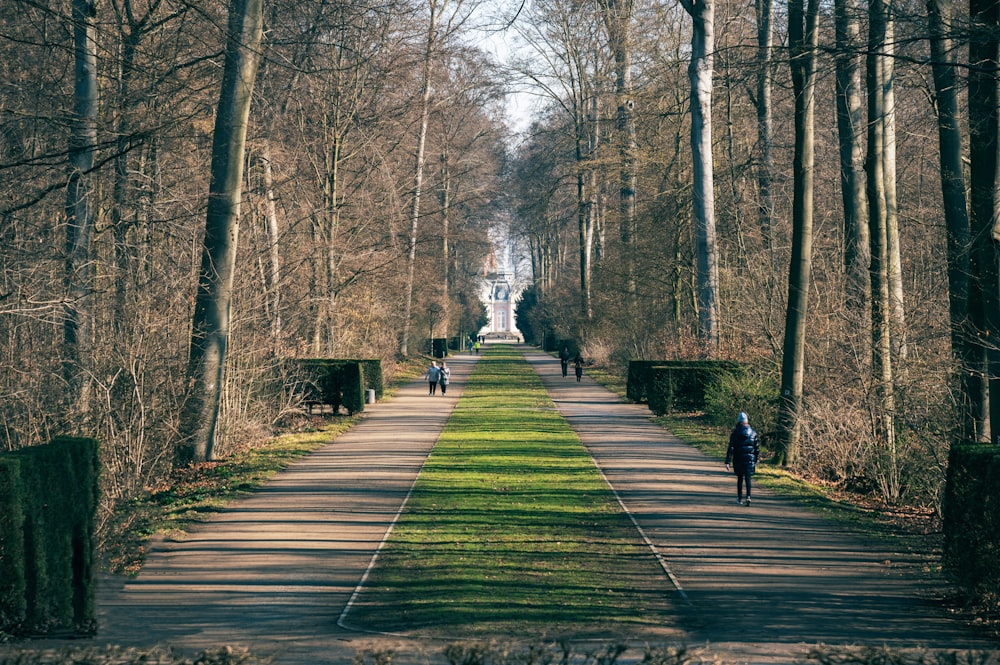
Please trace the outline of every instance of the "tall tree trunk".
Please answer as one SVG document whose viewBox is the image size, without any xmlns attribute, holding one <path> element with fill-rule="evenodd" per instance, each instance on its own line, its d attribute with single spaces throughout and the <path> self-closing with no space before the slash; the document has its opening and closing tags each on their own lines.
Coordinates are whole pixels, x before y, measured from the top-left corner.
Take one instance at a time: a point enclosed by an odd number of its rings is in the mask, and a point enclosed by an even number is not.
<svg viewBox="0 0 1000 665">
<path fill-rule="evenodd" d="M 74 101 L 68 152 L 69 164 L 66 205 L 66 243 L 64 324 L 63 375 L 66 385 L 67 404 L 66 425 L 72 427 L 86 412 L 90 394 L 88 376 L 92 330 L 92 278 L 91 239 L 94 227 L 94 198 L 96 194 L 91 171 L 94 167 L 97 142 L 98 91 L 95 34 L 96 9 L 92 0 L 74 0 L 72 6 L 75 68 Z"/>
<path fill-rule="evenodd" d="M 413 180 L 414 184 L 411 201 L 410 219 L 411 223 L 407 264 L 407 275 L 405 287 L 404 311 L 399 351 L 401 357 L 408 356 L 409 338 L 412 316 L 416 258 L 416 250 L 418 238 L 420 209 L 425 161 L 426 139 L 429 124 L 430 108 L 432 62 L 437 44 L 438 1 L 432 0 L 429 4 L 430 12 L 425 50 L 422 65 L 421 78 L 420 114 Z"/>
<path fill-rule="evenodd" d="M 593 170 L 593 166 L 586 164 L 590 158 L 584 144 L 584 132 L 590 137 L 589 142 L 593 142 L 593 135 L 588 132 L 585 118 L 577 118 L 576 158 L 577 162 L 577 194 L 580 283 L 580 314 L 585 320 L 593 317 L 591 280 L 592 274 L 593 240 L 594 231 L 593 226 L 594 204 L 592 188 L 588 187 L 587 180 Z"/>
<path fill-rule="evenodd" d="M 809 0 L 806 8 L 801 0 L 791 0 L 788 5 L 790 61 L 794 95 L 795 142 L 793 168 L 793 231 L 782 367 L 781 390 L 779 402 L 777 459 L 780 464 L 791 465 L 798 461 L 801 427 L 801 413 L 804 381 L 806 326 L 808 318 L 808 296 L 811 280 L 813 226 L 815 88 L 819 0 Z"/>
<path fill-rule="evenodd" d="M 450 300 L 451 261 L 450 250 L 450 230 L 451 176 L 448 151 L 446 150 L 440 155 L 441 167 L 441 186 L 439 194 L 439 202 L 441 207 L 442 225 L 442 243 L 441 286 L 442 304 L 445 308 L 444 320 L 448 321 L 448 307 Z"/>
<path fill-rule="evenodd" d="M 132 264 L 134 251 L 129 242 L 130 221 L 126 212 L 129 202 L 130 185 L 129 160 L 132 137 L 130 113 L 131 103 L 131 83 L 134 70 L 134 60 L 140 34 L 133 22 L 128 32 L 123 32 L 118 79 L 118 103 L 122 111 L 118 114 L 115 130 L 116 152 L 114 163 L 114 182 L 110 215 L 116 268 L 113 307 L 113 324 L 116 339 L 125 342 L 128 327 L 127 322 L 130 317 L 128 304 L 129 280 L 135 276 Z"/>
<path fill-rule="evenodd" d="M 894 363 L 897 367 L 896 373 L 902 373 L 908 353 L 905 319 L 905 304 L 902 271 L 901 246 L 896 187 L 897 174 L 896 165 L 896 148 L 894 74 L 895 51 L 894 8 L 893 1 L 886 2 L 886 34 L 883 61 L 882 87 L 885 113 L 883 154 L 887 236 L 888 270 L 890 301 L 890 318 L 892 329 L 891 343 Z"/>
<path fill-rule="evenodd" d="M 772 233 L 773 225 L 774 206 L 772 189 L 774 176 L 773 145 L 772 67 L 773 35 L 772 23 L 773 13 L 773 0 L 755 0 L 755 12 L 757 24 L 757 50 L 758 56 L 756 89 L 757 147 L 758 222 L 765 250 L 774 262 Z"/>
<path fill-rule="evenodd" d="M 265 228 L 268 250 L 268 265 L 269 269 L 268 282 L 268 296 L 267 300 L 271 318 L 271 335 L 275 350 L 277 351 L 282 331 L 281 304 L 281 260 L 279 240 L 280 236 L 276 205 L 276 199 L 270 141 L 265 138 L 260 158 L 262 169 L 265 212 L 264 216 Z"/>
<path fill-rule="evenodd" d="M 845 298 L 848 310 L 854 313 L 859 322 L 866 322 L 870 311 L 869 246 L 868 215 L 863 163 L 862 134 L 865 120 L 861 97 L 861 66 L 858 19 L 860 11 L 858 0 L 835 0 L 836 61 L 836 100 L 840 163 L 840 177 L 844 216 L 844 248 Z"/>
<path fill-rule="evenodd" d="M 705 353 L 709 356 L 716 355 L 719 347 L 718 258 L 714 203 L 714 178 L 712 144 L 712 84 L 714 61 L 714 0 L 682 0 L 683 5 L 693 20 L 691 60 L 688 71 L 692 88 L 691 107 L 691 138 L 693 162 L 693 208 L 697 283 L 698 297 L 699 334 Z"/>
<path fill-rule="evenodd" d="M 997 224 L 998 132 L 998 85 L 996 74 L 1000 57 L 1000 4 L 995 0 L 970 0 L 971 37 L 969 44 L 970 71 L 968 96 L 970 137 L 970 226 L 973 242 L 970 258 L 971 285 L 968 301 L 970 323 L 976 334 L 976 343 L 986 352 L 987 366 L 990 440 L 1000 445 L 1000 349 L 994 341 L 1000 337 L 1000 288 L 998 277 Z"/>
<path fill-rule="evenodd" d="M 891 487 L 895 487 L 897 462 L 895 451 L 893 370 L 891 340 L 893 331 L 892 327 L 889 240 L 885 160 L 886 97 L 883 93 L 886 85 L 887 61 L 884 51 L 886 45 L 889 8 L 884 0 L 869 0 L 869 45 L 867 59 L 868 124 L 868 149 L 866 168 L 871 252 L 872 324 L 872 378 L 875 402 L 873 406 L 876 438 L 886 452 L 886 467 L 883 471 Z"/>
<path fill-rule="evenodd" d="M 230 313 L 238 236 L 246 135 L 253 87 L 257 69 L 262 30 L 262 0 L 231 0 L 223 77 L 214 130 L 210 184 L 203 251 L 193 318 L 188 369 L 188 392 L 180 416 L 177 464 L 182 465 L 212 459 L 229 333 Z"/>
<path fill-rule="evenodd" d="M 339 294 L 339 285 L 340 249 L 338 245 L 340 214 L 340 185 L 339 170 L 342 146 L 339 118 L 335 118 L 333 122 L 332 136 L 328 137 L 329 145 L 325 158 L 324 207 L 325 224 L 322 231 L 325 241 L 325 265 L 326 291 L 324 295 L 325 311 L 323 326 L 326 332 L 326 355 L 332 357 L 336 355 L 336 319 Z M 335 114 L 339 113 L 339 109 L 335 109 Z"/>
<path fill-rule="evenodd" d="M 952 50 L 952 41 L 948 35 L 953 17 L 952 0 L 927 0 L 932 68 L 935 91 L 935 108 L 937 114 L 942 195 L 947 234 L 949 310 L 952 350 L 959 382 L 962 441 L 980 441 L 984 432 L 986 399 L 983 367 L 985 362 L 981 347 L 967 342 L 970 236 L 968 206 L 962 160 L 963 154 L 956 75 Z"/>
<path fill-rule="evenodd" d="M 614 59 L 620 163 L 620 184 L 619 189 L 620 225 L 623 248 L 624 270 L 630 311 L 634 311 L 636 295 L 635 238 L 637 233 L 636 222 L 636 132 L 632 91 L 632 66 L 631 25 L 633 10 L 633 0 L 603 0 L 604 18 L 608 35 L 609 47 Z"/>
</svg>

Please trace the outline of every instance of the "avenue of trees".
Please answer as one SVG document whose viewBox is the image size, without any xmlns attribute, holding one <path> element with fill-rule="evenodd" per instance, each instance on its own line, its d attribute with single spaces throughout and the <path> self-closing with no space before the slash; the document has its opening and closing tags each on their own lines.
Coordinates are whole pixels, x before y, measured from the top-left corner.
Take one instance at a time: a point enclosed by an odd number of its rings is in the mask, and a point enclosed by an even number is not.
<svg viewBox="0 0 1000 665">
<path fill-rule="evenodd" d="M 32 0 L 0 0 L 0 439 L 7 450 L 40 443 L 58 434 L 87 434 L 102 440 L 106 508 L 140 491 L 174 465 L 211 460 L 265 436 L 287 413 L 275 380 L 285 357 L 378 357 L 391 372 L 393 360 L 426 351 L 426 339 L 475 331 L 481 314 L 478 274 L 490 263 L 491 239 L 509 232 L 529 256 L 533 280 L 521 311 L 524 326 L 578 339 L 586 359 L 623 367 L 629 358 L 713 358 L 745 361 L 755 369 L 729 392 L 767 402 L 751 414 L 778 461 L 823 479 L 897 501 L 937 507 L 949 445 L 956 440 L 984 441 L 1000 429 L 1000 399 L 988 399 L 1000 370 L 1000 294 L 996 245 L 998 15 L 996 1 L 808 0 L 537 0 L 509 5 L 473 0 Z M 528 131 L 515 136 L 504 123 L 503 96 L 515 88 L 532 96 L 537 106 Z M 492 30 L 510 40 L 513 58 L 502 67 L 477 45 Z"/>
<path fill-rule="evenodd" d="M 540 111 L 511 163 L 513 227 L 530 257 L 535 279 L 518 312 L 528 331 L 578 339 L 588 359 L 622 367 L 629 358 L 714 358 L 749 362 L 751 374 L 726 386 L 719 415 L 728 426 L 736 410 L 749 409 L 776 461 L 833 484 L 899 501 L 938 509 L 949 448 L 956 441 L 988 441 L 1000 428 L 1000 392 L 988 397 L 997 376 L 998 294 L 996 209 L 998 10 L 996 2 L 811 0 L 724 2 L 720 0 L 535 0 L 521 14 L 519 75 L 538 100 Z"/>
</svg>

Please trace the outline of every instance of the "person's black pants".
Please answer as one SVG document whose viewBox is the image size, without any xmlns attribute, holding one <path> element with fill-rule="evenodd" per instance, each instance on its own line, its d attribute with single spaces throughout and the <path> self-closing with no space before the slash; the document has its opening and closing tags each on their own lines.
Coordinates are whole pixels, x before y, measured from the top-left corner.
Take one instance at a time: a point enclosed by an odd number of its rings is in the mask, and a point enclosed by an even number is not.
<svg viewBox="0 0 1000 665">
<path fill-rule="evenodd" d="M 738 498 L 742 499 L 744 495 L 743 489 L 745 483 L 746 492 L 745 495 L 748 499 L 751 495 L 751 479 L 753 472 L 753 467 L 734 467 L 737 478 L 737 488 Z"/>
</svg>

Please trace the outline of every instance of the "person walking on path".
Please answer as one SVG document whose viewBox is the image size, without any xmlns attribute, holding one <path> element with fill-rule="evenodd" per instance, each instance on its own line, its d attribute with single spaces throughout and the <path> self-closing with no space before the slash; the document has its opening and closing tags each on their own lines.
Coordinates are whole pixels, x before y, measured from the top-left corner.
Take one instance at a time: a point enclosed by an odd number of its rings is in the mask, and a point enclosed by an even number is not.
<svg viewBox="0 0 1000 665">
<path fill-rule="evenodd" d="M 477 340 L 473 345 L 474 351 L 477 355 L 479 352 L 480 346 L 480 342 L 477 338 Z"/>
<path fill-rule="evenodd" d="M 743 487 L 745 482 L 746 492 L 745 506 L 751 506 L 751 477 L 755 470 L 755 466 L 759 458 L 759 438 L 756 431 L 749 425 L 747 413 L 739 412 L 736 425 L 731 433 L 727 450 L 725 462 L 727 471 L 732 469 L 737 477 L 737 503 L 743 505 Z"/>
<path fill-rule="evenodd" d="M 432 361 L 430 366 L 428 368 L 426 375 L 427 380 L 429 384 L 429 395 L 435 395 L 440 377 L 440 369 L 437 365 L 436 361 Z"/>
<path fill-rule="evenodd" d="M 574 366 L 575 374 L 577 382 L 581 382 L 583 373 L 583 362 L 582 358 L 578 352 L 574 361 Z"/>
<path fill-rule="evenodd" d="M 450 378 L 451 370 L 447 366 L 446 362 L 442 361 L 441 367 L 439 369 L 439 383 L 442 395 L 446 394 L 448 384 L 450 383 Z"/>
<path fill-rule="evenodd" d="M 559 355 L 563 377 L 567 377 L 569 361 L 570 357 L 570 353 L 567 345 L 564 345 Z"/>
</svg>

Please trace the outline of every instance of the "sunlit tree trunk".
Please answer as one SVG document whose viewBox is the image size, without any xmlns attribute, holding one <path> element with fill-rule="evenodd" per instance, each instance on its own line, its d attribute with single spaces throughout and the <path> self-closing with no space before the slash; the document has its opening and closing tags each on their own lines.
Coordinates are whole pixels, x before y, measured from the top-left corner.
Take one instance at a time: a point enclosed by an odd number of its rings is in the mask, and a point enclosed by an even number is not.
<svg viewBox="0 0 1000 665">
<path fill-rule="evenodd" d="M 889 8 L 883 0 L 869 0 L 869 43 L 867 59 L 868 124 L 868 152 L 866 160 L 867 189 L 871 253 L 872 335 L 872 378 L 874 397 L 873 416 L 876 439 L 885 451 L 886 466 L 883 470 L 889 483 L 890 496 L 894 496 L 897 461 L 895 447 L 893 365 L 891 340 L 893 335 L 890 271 L 890 256 L 885 158 L 886 97 L 883 93 L 886 85 L 886 58 L 883 51 L 886 45 Z"/>
<path fill-rule="evenodd" d="M 695 254 L 698 291 L 697 299 L 700 337 L 705 353 L 712 357 L 718 352 L 719 336 L 718 251 L 716 241 L 713 156 L 712 149 L 712 82 L 714 62 L 714 0 L 682 0 L 682 4 L 692 18 L 693 27 L 692 32 L 691 59 L 688 71 L 692 89 L 691 102 L 691 130 L 693 186 L 693 205 Z"/>
<path fill-rule="evenodd" d="M 432 0 L 429 4 L 430 14 L 421 69 L 420 118 L 415 156 L 413 187 L 410 210 L 410 227 L 403 320 L 399 351 L 401 357 L 407 357 L 409 349 L 409 337 L 412 317 L 414 284 L 421 200 L 424 174 L 426 143 L 430 113 L 432 63 L 437 44 L 437 25 L 441 8 L 437 0 Z"/>
<path fill-rule="evenodd" d="M 262 168 L 265 228 L 268 253 L 268 307 L 270 311 L 272 340 L 276 350 L 280 339 L 282 327 L 281 296 L 281 270 L 280 239 L 270 142 L 265 138 L 260 159 Z"/>
<path fill-rule="evenodd" d="M 884 149 L 883 154 L 886 215 L 889 290 L 890 296 L 890 318 L 892 329 L 891 345 L 897 374 L 903 375 L 908 352 L 907 337 L 905 321 L 905 305 L 902 270 L 901 246 L 896 187 L 897 176 L 896 161 L 896 126 L 894 58 L 895 52 L 894 6 L 891 0 L 886 4 L 886 34 L 883 61 L 882 88 L 884 99 L 885 122 L 884 127 Z"/>
<path fill-rule="evenodd" d="M 229 333 L 230 315 L 238 235 L 246 136 L 253 86 L 256 75 L 262 31 L 262 0 L 231 0 L 224 68 L 213 139 L 211 175 L 202 258 L 194 310 L 188 367 L 188 392 L 181 412 L 177 464 L 182 465 L 212 459 Z"/>
<path fill-rule="evenodd" d="M 636 231 L 636 132 L 632 91 L 632 61 L 631 28 L 633 9 L 633 0 L 601 0 L 610 49 L 614 62 L 620 166 L 619 204 L 620 208 L 620 233 L 623 243 L 623 264 L 630 309 L 634 309 L 636 294 L 636 272 L 634 250 Z"/>
<path fill-rule="evenodd" d="M 808 319 L 808 296 L 811 280 L 813 225 L 815 87 L 819 0 L 809 0 L 807 8 L 801 0 L 791 0 L 788 5 L 790 62 L 795 102 L 794 120 L 795 130 L 793 173 L 793 219 L 792 252 L 789 271 L 788 297 L 782 365 L 781 390 L 779 401 L 777 462 L 784 465 L 792 465 L 798 460 L 800 446 L 802 397 L 804 385 L 806 326 Z"/>
<path fill-rule="evenodd" d="M 848 309 L 855 314 L 860 322 L 867 322 L 870 308 L 869 247 L 868 216 L 864 174 L 862 140 L 865 118 L 861 97 L 861 44 L 859 40 L 859 18 L 860 8 L 857 0 L 835 0 L 836 63 L 836 104 L 840 159 L 840 177 L 844 216 L 844 246 L 845 296 Z"/>
<path fill-rule="evenodd" d="M 755 0 L 755 12 L 757 23 L 757 79 L 756 83 L 757 149 L 758 221 L 764 246 L 773 261 L 773 244 L 772 240 L 774 207 L 773 194 L 774 165 L 773 160 L 773 107 L 772 102 L 773 0 Z"/>
</svg>

